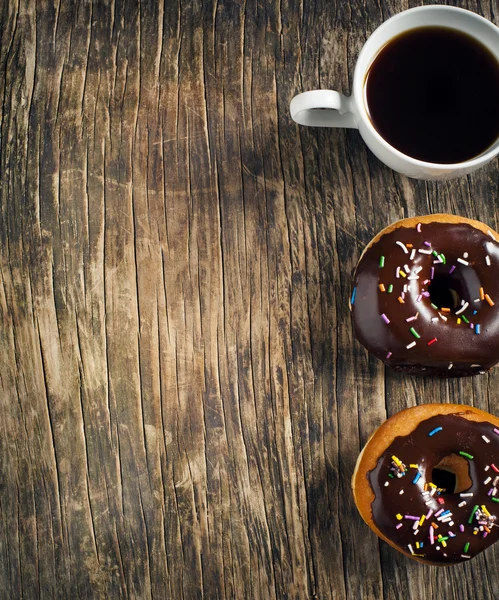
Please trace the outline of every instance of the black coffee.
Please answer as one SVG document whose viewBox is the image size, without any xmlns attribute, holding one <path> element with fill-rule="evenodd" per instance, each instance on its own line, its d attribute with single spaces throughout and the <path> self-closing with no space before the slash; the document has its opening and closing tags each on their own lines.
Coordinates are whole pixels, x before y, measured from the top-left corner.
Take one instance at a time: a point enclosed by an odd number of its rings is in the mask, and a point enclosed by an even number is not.
<svg viewBox="0 0 499 600">
<path fill-rule="evenodd" d="M 368 111 L 373 125 L 383 138 L 400 151 L 412 157 L 430 162 L 447 164 L 461 162 L 479 155 L 495 142 L 499 135 L 499 63 L 487 48 L 474 38 L 450 28 L 438 27 L 424 27 L 408 31 L 391 40 L 379 53 L 371 65 L 366 78 L 366 97 Z"/>
</svg>

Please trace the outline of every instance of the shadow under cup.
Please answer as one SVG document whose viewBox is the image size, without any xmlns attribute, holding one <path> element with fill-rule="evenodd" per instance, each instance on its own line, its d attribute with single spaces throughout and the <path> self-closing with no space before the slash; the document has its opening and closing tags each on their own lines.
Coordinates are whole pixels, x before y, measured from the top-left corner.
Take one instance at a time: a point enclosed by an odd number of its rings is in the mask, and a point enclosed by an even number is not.
<svg viewBox="0 0 499 600">
<path fill-rule="evenodd" d="M 445 165 L 466 162 L 488 151 L 499 140 L 499 63 L 495 55 L 475 37 L 457 29 L 436 25 L 428 25 L 406 30 L 390 39 L 376 54 L 365 75 L 363 98 L 367 114 L 374 128 L 387 143 L 407 156 L 418 160 Z"/>
</svg>

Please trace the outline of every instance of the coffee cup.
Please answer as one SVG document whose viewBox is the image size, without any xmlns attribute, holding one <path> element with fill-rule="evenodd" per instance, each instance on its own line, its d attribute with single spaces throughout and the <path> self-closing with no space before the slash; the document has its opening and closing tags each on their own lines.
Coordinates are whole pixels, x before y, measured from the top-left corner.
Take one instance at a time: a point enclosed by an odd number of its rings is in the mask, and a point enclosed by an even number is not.
<svg viewBox="0 0 499 600">
<path fill-rule="evenodd" d="M 485 165 L 499 154 L 499 138 L 493 139 L 491 144 L 477 155 L 455 162 L 424 160 L 413 156 L 398 149 L 384 137 L 375 126 L 371 117 L 367 101 L 366 82 L 370 68 L 382 50 L 394 39 L 418 28 L 445 28 L 457 31 L 477 40 L 495 58 L 494 62 L 499 61 L 499 28 L 486 19 L 470 11 L 450 6 L 432 5 L 415 8 L 399 13 L 385 22 L 368 38 L 359 55 L 354 72 L 352 95 L 348 97 L 336 91 L 330 90 L 317 90 L 305 92 L 294 97 L 290 105 L 291 116 L 299 124 L 309 126 L 343 128 L 356 128 L 369 148 L 381 161 L 394 170 L 413 178 L 432 180 L 450 179 L 468 174 Z M 466 100 L 469 104 L 469 111 L 480 111 L 481 107 L 474 100 L 473 89 L 470 89 Z"/>
</svg>

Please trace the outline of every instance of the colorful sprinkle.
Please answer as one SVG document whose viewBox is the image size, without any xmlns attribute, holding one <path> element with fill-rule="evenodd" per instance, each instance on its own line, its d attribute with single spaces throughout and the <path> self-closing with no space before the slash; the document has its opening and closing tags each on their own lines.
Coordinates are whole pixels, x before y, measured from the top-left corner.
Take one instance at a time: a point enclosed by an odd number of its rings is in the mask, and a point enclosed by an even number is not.
<svg viewBox="0 0 499 600">
<path fill-rule="evenodd" d="M 455 315 L 458 315 L 464 312 L 469 305 L 468 301 L 467 303 L 466 301 L 461 308 L 457 311 L 456 310 Z"/>
<path fill-rule="evenodd" d="M 494 306 L 494 303 L 488 294 L 485 294 L 485 299 L 490 306 Z"/>
<path fill-rule="evenodd" d="M 382 315 L 381 313 L 381 317 L 385 322 L 385 323 L 389 324 L 390 322 L 390 321 L 387 316 L 383 313 Z"/>
<path fill-rule="evenodd" d="M 405 254 L 408 254 L 407 246 L 400 241 L 396 241 L 396 244 L 400 246 L 403 250 Z"/>
<path fill-rule="evenodd" d="M 468 550 L 470 545 L 470 542 L 467 542 L 464 547 L 464 553 L 467 553 Z"/>
<path fill-rule="evenodd" d="M 490 439 L 488 438 L 484 435 L 482 435 L 482 439 L 487 443 L 490 443 Z"/>
<path fill-rule="evenodd" d="M 404 300 L 400 295 L 398 298 L 398 301 L 402 304 L 406 303 L 404 301 Z"/>
<path fill-rule="evenodd" d="M 457 261 L 458 262 L 466 266 L 470 265 L 469 264 L 469 262 L 460 258 L 458 258 Z"/>
<path fill-rule="evenodd" d="M 411 343 L 406 346 L 406 349 L 410 349 L 414 347 L 415 345 L 416 347 L 416 343 L 415 341 Z"/>
<path fill-rule="evenodd" d="M 353 306 L 355 302 L 356 292 L 356 288 L 357 290 L 356 286 L 353 290 L 351 298 L 351 302 L 350 302 L 352 306 Z"/>
<path fill-rule="evenodd" d="M 379 284 L 379 288 L 381 292 L 385 292 L 386 290 L 384 284 L 380 283 L 382 284 Z"/>
<path fill-rule="evenodd" d="M 421 474 L 418 470 L 418 472 L 414 478 L 412 482 L 414 484 L 416 484 L 419 480 L 421 478 Z"/>
<path fill-rule="evenodd" d="M 430 432 L 429 433 L 428 435 L 431 437 L 443 429 L 440 425 L 439 427 L 437 427 Z"/>
<path fill-rule="evenodd" d="M 389 292 L 387 293 L 392 293 L 393 289 L 393 284 L 390 284 L 387 291 Z"/>
<path fill-rule="evenodd" d="M 475 515 L 475 514 L 479 507 L 479 505 L 475 505 L 470 516 L 468 520 L 468 524 L 471 524 Z"/>
<path fill-rule="evenodd" d="M 479 294 L 480 300 L 484 300 L 485 296 L 484 298 L 484 291 L 483 287 L 480 287 L 479 290 Z"/>
<path fill-rule="evenodd" d="M 421 228 L 422 224 L 420 223 L 417 224 L 417 230 L 419 234 L 421 232 Z"/>
<path fill-rule="evenodd" d="M 383 268 L 385 263 L 385 256 L 382 255 L 380 258 L 380 260 L 379 264 L 380 268 Z"/>
<path fill-rule="evenodd" d="M 480 334 L 480 324 L 476 324 L 475 328 L 475 332 L 476 334 Z"/>
<path fill-rule="evenodd" d="M 456 266 L 454 265 L 452 265 L 449 270 L 449 274 L 452 274 L 456 268 Z"/>
<path fill-rule="evenodd" d="M 421 339 L 419 338 L 421 337 L 413 327 L 412 326 L 409 330 L 413 336 L 417 339 Z"/>
<path fill-rule="evenodd" d="M 489 266 L 491 265 L 491 261 L 489 256 L 487 255 L 485 258 L 486 265 Z"/>
<path fill-rule="evenodd" d="M 469 321 L 463 314 L 462 317 L 461 317 L 463 321 L 467 324 L 469 324 Z"/>
<path fill-rule="evenodd" d="M 468 453 L 463 451 L 460 451 L 459 453 L 460 455 L 465 457 L 469 459 L 469 460 L 473 460 L 474 457 Z"/>
<path fill-rule="evenodd" d="M 433 339 L 429 341 L 427 345 L 429 346 L 436 342 L 437 342 L 437 338 L 435 336 Z"/>
</svg>

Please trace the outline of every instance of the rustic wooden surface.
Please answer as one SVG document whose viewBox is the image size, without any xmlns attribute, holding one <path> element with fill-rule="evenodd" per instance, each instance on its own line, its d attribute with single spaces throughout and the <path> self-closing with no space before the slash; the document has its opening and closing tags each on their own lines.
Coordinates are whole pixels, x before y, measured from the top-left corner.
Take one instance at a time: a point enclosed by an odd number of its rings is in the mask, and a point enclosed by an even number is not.
<svg viewBox="0 0 499 600">
<path fill-rule="evenodd" d="M 353 340 L 348 308 L 351 275 L 362 248 L 379 229 L 401 217 L 444 211 L 481 219 L 497 229 L 498 161 L 470 177 L 446 183 L 415 182 L 392 172 L 370 154 L 356 132 L 299 128 L 288 117 L 289 100 L 301 90 L 332 86 L 348 93 L 356 57 L 367 36 L 388 16 L 416 4 L 400 0 L 278 0 L 106 1 L 2 0 L 0 12 L 0 598 L 15 598 L 330 599 L 481 599 L 499 597 L 499 549 L 492 548 L 468 564 L 448 569 L 430 568 L 408 560 L 378 540 L 362 522 L 353 505 L 349 482 L 358 452 L 374 428 L 397 410 L 425 401 L 462 402 L 499 414 L 499 370 L 473 379 L 435 381 L 402 376 L 386 370 Z M 499 23 L 496 3 L 459 3 Z"/>
</svg>

